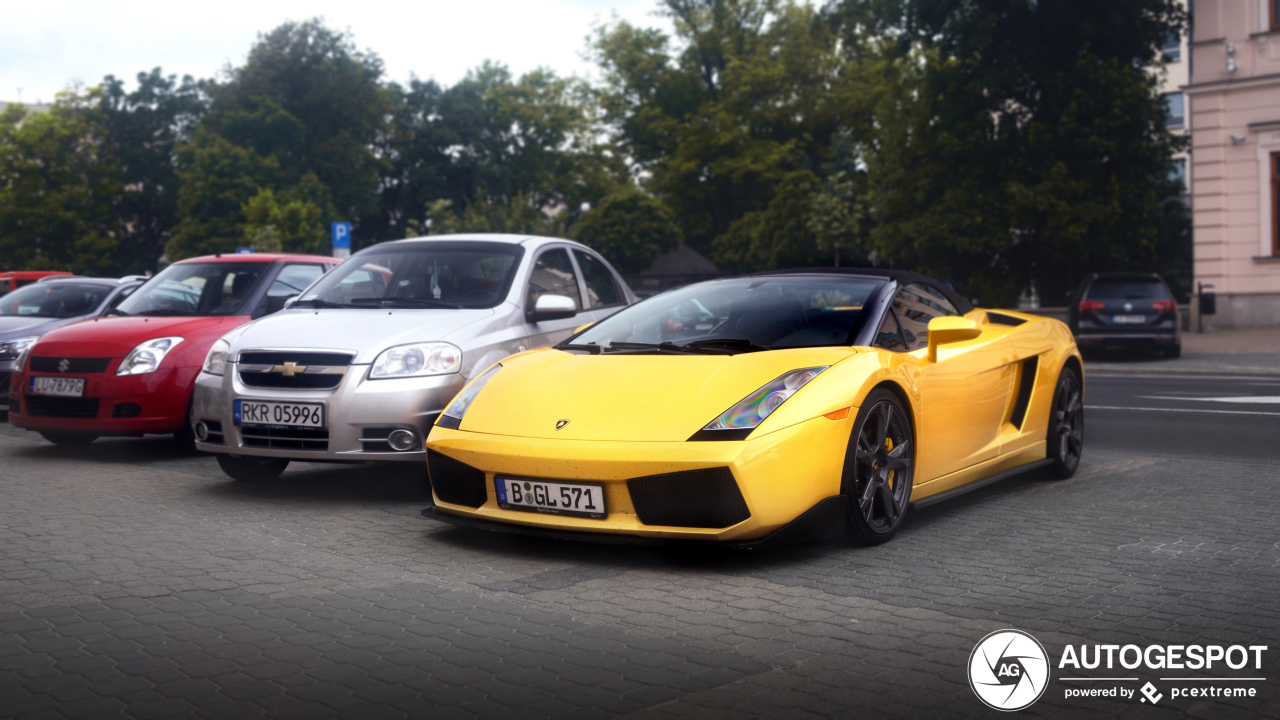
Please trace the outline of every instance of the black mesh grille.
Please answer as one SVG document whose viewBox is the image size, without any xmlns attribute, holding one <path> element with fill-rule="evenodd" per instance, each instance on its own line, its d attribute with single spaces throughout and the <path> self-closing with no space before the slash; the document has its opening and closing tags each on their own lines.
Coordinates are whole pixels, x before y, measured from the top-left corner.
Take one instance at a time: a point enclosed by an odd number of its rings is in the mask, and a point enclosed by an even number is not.
<svg viewBox="0 0 1280 720">
<path fill-rule="evenodd" d="M 96 398 L 70 398 L 27 395 L 26 400 L 27 414 L 34 416 L 72 418 L 97 418 L 100 400 Z"/>
<path fill-rule="evenodd" d="M 73 358 L 51 357 L 32 357 L 29 362 L 29 370 L 33 372 L 52 373 L 64 373 L 93 374 L 105 372 L 111 361 L 111 358 Z M 68 363 L 65 370 L 60 367 L 64 360 Z"/>
<path fill-rule="evenodd" d="M 750 518 L 750 512 L 729 468 L 721 467 L 664 474 L 631 479 L 627 482 L 633 506 L 641 522 L 646 525 L 707 528 L 725 528 Z"/>
<path fill-rule="evenodd" d="M 287 376 L 282 373 L 264 372 L 249 372 L 241 371 L 239 375 L 242 382 L 248 386 L 270 388 L 299 389 L 330 389 L 335 388 L 342 382 L 343 374 L 315 373 L 296 374 L 292 376 Z"/>
<path fill-rule="evenodd" d="M 329 434 L 328 430 L 301 428 L 282 428 L 246 425 L 241 427 L 241 437 L 243 446 L 286 449 L 324 451 L 328 449 Z"/>
<path fill-rule="evenodd" d="M 238 361 L 242 364 L 277 365 L 292 361 L 298 365 L 337 367 L 349 366 L 354 356 L 348 353 L 335 353 L 288 351 L 249 351 L 240 353 Z"/>
<path fill-rule="evenodd" d="M 386 440 L 390 433 L 397 428 L 393 427 L 367 427 L 362 429 L 361 440 L 361 447 L 363 452 L 395 452 Z"/>
<path fill-rule="evenodd" d="M 115 404 L 112 409 L 112 418 L 132 418 L 140 416 L 142 411 L 140 406 L 134 403 L 123 403 L 119 404 Z"/>
<path fill-rule="evenodd" d="M 428 467 L 433 490 L 440 500 L 449 503 L 474 508 L 478 508 L 487 501 L 487 490 L 485 486 L 485 475 L 483 471 L 437 452 L 428 450 Z"/>
</svg>

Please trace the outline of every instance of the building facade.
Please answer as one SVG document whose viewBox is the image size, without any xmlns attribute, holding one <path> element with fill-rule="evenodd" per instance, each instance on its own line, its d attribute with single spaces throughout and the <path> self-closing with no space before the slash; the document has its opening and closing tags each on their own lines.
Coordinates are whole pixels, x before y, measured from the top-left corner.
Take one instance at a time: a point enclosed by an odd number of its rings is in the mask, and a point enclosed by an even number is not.
<svg viewBox="0 0 1280 720">
<path fill-rule="evenodd" d="M 1280 327 L 1280 0 L 1192 0 L 1192 26 L 1188 83 L 1184 88 L 1192 140 L 1190 176 L 1193 192 L 1195 282 L 1209 284 L 1217 295 L 1216 314 L 1202 318 L 1206 328 Z"/>
</svg>

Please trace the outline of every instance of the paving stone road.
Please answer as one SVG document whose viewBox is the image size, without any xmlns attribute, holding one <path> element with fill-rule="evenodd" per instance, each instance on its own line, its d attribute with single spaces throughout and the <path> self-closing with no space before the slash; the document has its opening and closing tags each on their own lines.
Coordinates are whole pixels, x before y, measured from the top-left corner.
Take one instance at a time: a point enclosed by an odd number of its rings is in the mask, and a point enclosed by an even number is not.
<svg viewBox="0 0 1280 720">
<path fill-rule="evenodd" d="M 429 498 L 415 469 L 298 465 L 273 484 L 244 485 L 228 481 L 210 458 L 184 454 L 163 438 L 104 440 L 78 450 L 57 447 L 0 423 L 0 716 L 19 718 L 402 718 L 637 718 L 990 717 L 968 685 L 965 667 L 976 642 L 991 631 L 1012 626 L 1034 633 L 1056 660 L 1066 643 L 1268 645 L 1263 670 L 1213 671 L 1213 675 L 1264 676 L 1254 699 L 1172 699 L 1172 683 L 1145 672 L 1130 673 L 1160 686 L 1163 700 L 1066 699 L 1057 668 L 1043 698 L 1023 714 L 1039 717 L 1280 717 L 1280 464 L 1260 462 L 1225 463 L 1091 450 L 1076 478 L 1059 483 L 1028 475 L 917 512 L 894 542 L 871 549 L 840 542 L 747 553 L 698 548 L 642 549 L 479 534 L 429 522 L 417 516 Z"/>
</svg>

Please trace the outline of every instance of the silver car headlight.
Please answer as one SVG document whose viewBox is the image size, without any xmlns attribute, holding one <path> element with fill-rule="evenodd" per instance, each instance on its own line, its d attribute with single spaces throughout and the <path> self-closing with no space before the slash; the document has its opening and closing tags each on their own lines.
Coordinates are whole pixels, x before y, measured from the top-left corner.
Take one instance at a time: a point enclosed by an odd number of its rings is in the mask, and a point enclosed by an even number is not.
<svg viewBox="0 0 1280 720">
<path fill-rule="evenodd" d="M 155 372 L 166 355 L 178 344 L 185 339 L 181 337 L 164 337 L 147 341 L 134 348 L 123 360 L 117 371 L 118 376 L 143 374 Z"/>
<path fill-rule="evenodd" d="M 829 366 L 823 366 L 790 371 L 762 387 L 727 410 L 702 429 L 709 431 L 747 430 L 754 429 L 796 392 Z"/>
<path fill-rule="evenodd" d="M 218 376 L 222 376 L 225 372 L 227 356 L 230 350 L 230 345 L 228 341 L 219 338 L 211 348 L 206 358 L 202 367 L 203 372 Z"/>
<path fill-rule="evenodd" d="M 461 369 L 462 352 L 459 348 L 449 343 L 441 342 L 429 342 L 403 345 L 390 348 L 382 352 L 374 361 L 369 375 L 369 379 L 381 379 L 439 375 L 456 373 Z"/>
<path fill-rule="evenodd" d="M 457 429 L 467 410 L 483 388 L 496 372 L 502 368 L 501 363 L 492 367 L 467 385 L 449 404 L 438 419 L 435 424 L 442 427 Z"/>
<path fill-rule="evenodd" d="M 21 350 L 17 357 L 14 367 L 14 372 L 20 372 L 24 370 L 27 360 L 34 346 L 34 341 Z"/>
<path fill-rule="evenodd" d="M 32 336 L 0 342 L 0 361 L 14 360 L 21 356 L 23 352 L 38 340 L 38 336 Z"/>
</svg>

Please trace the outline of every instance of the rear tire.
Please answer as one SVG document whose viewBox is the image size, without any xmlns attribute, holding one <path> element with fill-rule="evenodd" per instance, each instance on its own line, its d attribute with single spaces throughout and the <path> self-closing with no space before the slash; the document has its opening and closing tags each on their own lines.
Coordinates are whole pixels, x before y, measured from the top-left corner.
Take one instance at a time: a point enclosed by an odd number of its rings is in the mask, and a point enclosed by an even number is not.
<svg viewBox="0 0 1280 720">
<path fill-rule="evenodd" d="M 884 389 L 877 389 L 869 393 L 858 413 L 846 453 L 841 493 L 848 499 L 850 524 L 856 541 L 865 545 L 876 545 L 889 541 L 901 527 L 909 510 L 912 487 L 915 444 L 910 418 L 901 400 L 893 393 Z"/>
<path fill-rule="evenodd" d="M 270 458 L 262 458 L 238 456 L 219 453 L 216 458 L 221 469 L 235 481 L 252 483 L 257 482 L 267 482 L 278 478 L 289 465 L 289 460 Z"/>
<path fill-rule="evenodd" d="M 1068 367 L 1062 370 L 1057 383 L 1050 412 L 1047 440 L 1047 459 L 1051 460 L 1050 472 L 1055 478 L 1062 479 L 1071 477 L 1078 467 L 1083 450 L 1084 424 L 1082 384 L 1075 370 Z"/>
<path fill-rule="evenodd" d="M 38 431 L 41 436 L 48 441 L 56 445 L 69 447 L 89 445 L 100 436 L 89 434 L 69 432 L 49 431 Z"/>
</svg>

